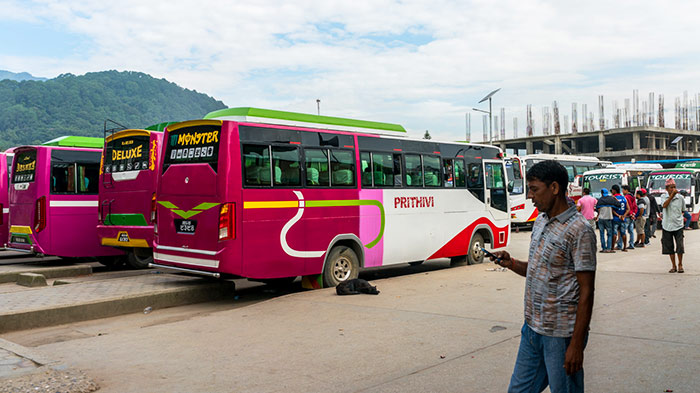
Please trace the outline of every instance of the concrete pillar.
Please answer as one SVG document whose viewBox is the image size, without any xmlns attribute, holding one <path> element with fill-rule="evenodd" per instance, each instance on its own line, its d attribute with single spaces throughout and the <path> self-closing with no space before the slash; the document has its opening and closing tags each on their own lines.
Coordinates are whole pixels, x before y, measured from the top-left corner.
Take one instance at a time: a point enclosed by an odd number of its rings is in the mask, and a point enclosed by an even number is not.
<svg viewBox="0 0 700 393">
<path fill-rule="evenodd" d="M 554 146 L 555 150 L 554 154 L 562 154 L 562 144 L 561 139 L 559 136 L 555 136 Z"/>
<path fill-rule="evenodd" d="M 693 138 L 693 151 L 694 153 L 698 153 L 698 140 L 697 138 Z"/>
<path fill-rule="evenodd" d="M 667 146 L 667 136 L 664 136 L 659 139 L 660 143 L 660 150 L 665 150 L 667 149 L 666 144 Z"/>
<path fill-rule="evenodd" d="M 533 146 L 533 142 L 531 140 L 527 140 L 529 141 L 526 141 L 526 154 L 534 154 Z"/>
<path fill-rule="evenodd" d="M 633 150 L 636 151 L 640 150 L 640 133 L 638 132 L 633 132 L 632 134 Z"/>
<path fill-rule="evenodd" d="M 598 133 L 599 145 L 599 153 L 605 153 L 605 137 L 602 131 Z"/>
</svg>

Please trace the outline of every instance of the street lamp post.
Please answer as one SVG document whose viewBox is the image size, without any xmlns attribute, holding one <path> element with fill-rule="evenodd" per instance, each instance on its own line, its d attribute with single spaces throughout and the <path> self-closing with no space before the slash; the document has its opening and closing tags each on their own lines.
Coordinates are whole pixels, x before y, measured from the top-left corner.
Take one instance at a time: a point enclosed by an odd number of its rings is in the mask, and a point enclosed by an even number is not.
<svg viewBox="0 0 700 393">
<path fill-rule="evenodd" d="M 473 110 L 481 112 L 486 113 L 489 115 L 489 143 L 491 144 L 493 143 L 492 124 L 493 123 L 492 118 L 492 96 L 499 91 L 500 91 L 501 87 L 491 92 L 477 103 L 481 103 L 487 100 L 488 100 L 489 104 L 489 110 L 487 111 L 475 108 L 472 108 Z"/>
<path fill-rule="evenodd" d="M 316 99 L 317 105 L 317 112 L 320 117 L 320 104 L 321 100 L 320 99 Z"/>
</svg>

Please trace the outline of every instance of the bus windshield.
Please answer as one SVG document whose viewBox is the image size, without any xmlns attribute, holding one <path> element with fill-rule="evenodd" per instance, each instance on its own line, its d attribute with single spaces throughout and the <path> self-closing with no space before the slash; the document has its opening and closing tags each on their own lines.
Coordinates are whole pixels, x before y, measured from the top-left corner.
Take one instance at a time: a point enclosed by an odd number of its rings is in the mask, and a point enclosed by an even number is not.
<svg viewBox="0 0 700 393">
<path fill-rule="evenodd" d="M 180 164 L 208 163 L 216 173 L 217 169 L 221 125 L 194 125 L 196 126 L 185 127 L 173 130 L 169 134 L 169 140 L 165 141 L 166 145 L 166 150 L 164 159 L 163 172 L 171 165 Z"/>
<path fill-rule="evenodd" d="M 33 182 L 35 178 L 36 163 L 37 153 L 36 149 L 22 150 L 16 154 L 14 160 L 14 174 L 12 179 L 12 183 L 22 183 Z"/>
<path fill-rule="evenodd" d="M 659 195 L 665 192 L 665 183 L 667 179 L 671 178 L 675 180 L 677 190 L 682 193 L 689 194 L 691 189 L 691 173 L 658 173 L 656 174 L 651 174 L 649 178 L 648 188 L 648 192 L 656 195 L 657 194 Z"/>
<path fill-rule="evenodd" d="M 605 173 L 603 174 L 590 174 L 584 176 L 584 188 L 589 188 L 591 195 L 597 198 L 600 198 L 602 189 L 605 188 L 610 191 L 612 186 L 616 184 L 621 187 L 622 182 L 623 174 L 619 173 Z"/>
<path fill-rule="evenodd" d="M 522 194 L 524 191 L 524 181 L 521 170 L 520 160 L 516 158 L 505 161 L 506 169 L 507 174 L 509 182 L 509 192 L 514 195 L 518 194 Z"/>
<path fill-rule="evenodd" d="M 148 169 L 149 155 L 149 147 L 150 137 L 147 135 L 134 135 L 108 141 L 105 146 L 104 165 L 104 173 L 113 173 L 129 171 L 138 171 Z"/>
</svg>

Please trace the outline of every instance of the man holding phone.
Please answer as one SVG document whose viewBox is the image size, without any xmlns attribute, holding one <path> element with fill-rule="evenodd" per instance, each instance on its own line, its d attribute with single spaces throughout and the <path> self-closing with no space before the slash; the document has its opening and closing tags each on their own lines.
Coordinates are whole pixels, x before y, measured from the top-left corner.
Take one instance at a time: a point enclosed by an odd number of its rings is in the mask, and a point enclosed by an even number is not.
<svg viewBox="0 0 700 393">
<path fill-rule="evenodd" d="M 490 259 L 526 278 L 525 299 L 525 322 L 523 326 L 520 345 L 508 392 L 541 392 L 549 385 L 552 393 L 584 391 L 583 370 L 583 354 L 587 341 L 593 305 L 596 262 L 596 239 L 594 231 L 574 205 L 568 205 L 566 194 L 569 178 L 566 169 L 556 161 L 548 160 L 537 163 L 527 171 L 528 196 L 540 212 L 533 227 L 528 261 L 515 260 L 507 251 L 496 252 Z"/>
</svg>

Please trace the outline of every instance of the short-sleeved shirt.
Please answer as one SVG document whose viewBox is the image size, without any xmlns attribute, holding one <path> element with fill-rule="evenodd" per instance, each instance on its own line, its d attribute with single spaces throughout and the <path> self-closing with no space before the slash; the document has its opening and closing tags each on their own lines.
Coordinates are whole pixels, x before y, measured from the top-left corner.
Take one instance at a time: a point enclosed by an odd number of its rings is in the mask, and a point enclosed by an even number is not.
<svg viewBox="0 0 700 393">
<path fill-rule="evenodd" d="M 673 232 L 682 229 L 684 225 L 683 212 L 686 210 L 684 197 L 679 193 L 677 193 L 667 207 L 663 208 L 662 227 L 665 231 Z M 664 192 L 661 196 L 661 207 L 669 197 L 668 193 Z"/>
<path fill-rule="evenodd" d="M 649 217 L 648 216 L 648 205 L 647 201 L 644 200 L 644 197 L 637 199 L 637 201 L 638 213 L 642 211 L 643 211 L 642 216 L 645 218 Z M 637 219 L 638 217 L 639 219 L 639 213 L 638 215 Z"/>
<path fill-rule="evenodd" d="M 539 214 L 533 227 L 529 252 L 524 302 L 525 320 L 529 327 L 539 334 L 555 337 L 570 337 L 573 333 L 580 292 L 576 272 L 596 271 L 596 239 L 595 232 L 583 216 L 577 211 L 575 206 L 571 206 L 566 211 L 551 219 L 544 213 Z"/>
<path fill-rule="evenodd" d="M 651 205 L 650 200 L 648 196 L 643 196 L 645 197 L 642 197 L 644 203 L 645 209 L 644 213 L 643 214 L 644 218 L 649 218 L 651 210 Z"/>
<path fill-rule="evenodd" d="M 621 194 L 614 195 L 614 196 L 620 203 L 621 207 L 616 209 L 617 208 L 613 208 L 614 212 L 618 214 L 618 215 L 622 215 L 626 212 L 627 208 L 627 199 Z M 617 222 L 621 222 L 622 220 L 616 216 L 613 216 L 613 221 Z"/>
<path fill-rule="evenodd" d="M 581 213 L 585 218 L 589 220 L 595 218 L 595 207 L 597 200 L 593 197 L 589 195 L 585 195 L 577 201 L 577 206 L 581 206 Z"/>
</svg>

